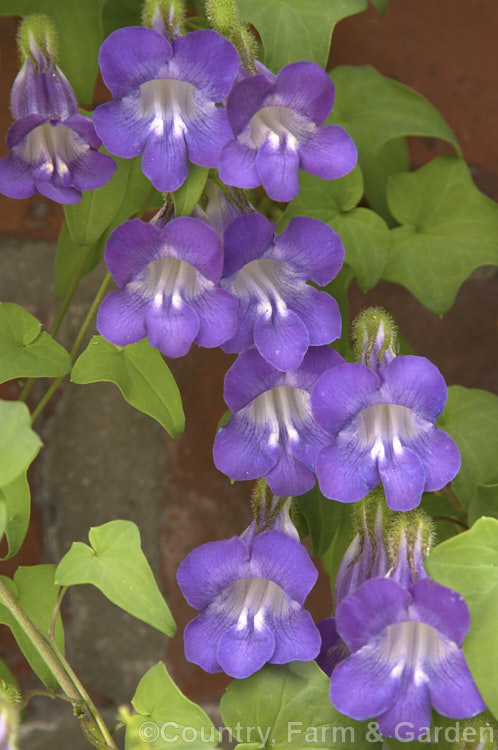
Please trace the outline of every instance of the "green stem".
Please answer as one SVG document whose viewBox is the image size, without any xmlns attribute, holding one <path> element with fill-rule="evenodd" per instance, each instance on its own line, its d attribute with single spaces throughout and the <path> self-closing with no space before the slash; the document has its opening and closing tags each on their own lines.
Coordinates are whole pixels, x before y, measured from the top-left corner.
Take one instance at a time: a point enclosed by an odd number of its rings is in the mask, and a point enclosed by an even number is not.
<svg viewBox="0 0 498 750">
<path fill-rule="evenodd" d="M 99 713 L 95 705 L 76 674 L 59 649 L 54 639 L 50 641 L 51 649 L 55 655 L 76 688 L 83 701 L 88 708 L 92 717 L 97 725 L 108 747 L 118 750 L 109 730 Z"/>
<path fill-rule="evenodd" d="M 75 357 L 97 310 L 106 292 L 111 279 L 110 273 L 108 271 L 97 293 L 78 333 L 70 351 L 71 362 L 74 362 Z M 43 396 L 32 414 L 31 420 L 33 424 L 37 418 L 49 401 L 52 396 L 66 376 L 62 376 L 54 380 Z"/>
<path fill-rule="evenodd" d="M 2 581 L 0 581 L 0 599 L 10 612 L 32 644 L 37 650 L 39 654 L 56 679 L 61 688 L 70 700 L 81 704 L 81 699 L 80 695 L 54 655 L 51 649 L 28 617 Z"/>
<path fill-rule="evenodd" d="M 71 303 L 79 283 L 83 270 L 93 245 L 87 246 L 75 273 L 70 286 L 60 306 L 55 319 L 49 331 L 50 335 L 55 337 Z M 36 381 L 36 378 L 29 378 L 26 381 L 18 399 L 21 402 L 26 402 L 29 395 Z"/>
</svg>

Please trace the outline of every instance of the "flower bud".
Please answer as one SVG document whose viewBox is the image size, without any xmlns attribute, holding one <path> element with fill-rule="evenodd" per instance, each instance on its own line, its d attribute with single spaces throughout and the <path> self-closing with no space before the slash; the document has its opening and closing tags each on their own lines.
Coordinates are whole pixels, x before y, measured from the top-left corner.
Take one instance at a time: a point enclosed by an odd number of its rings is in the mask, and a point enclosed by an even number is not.
<svg viewBox="0 0 498 750">
<path fill-rule="evenodd" d="M 430 551 L 434 537 L 434 532 L 432 519 L 420 509 L 400 514 L 393 523 L 389 536 L 389 548 L 393 567 L 388 576 L 407 589 L 417 581 L 428 577 L 423 563 Z"/>
<path fill-rule="evenodd" d="M 357 317 L 353 325 L 353 331 L 352 335 L 356 357 L 360 362 L 375 371 L 381 366 L 389 364 L 398 353 L 397 328 L 392 317 L 381 308 L 372 307 L 365 310 Z"/>
<path fill-rule="evenodd" d="M 343 558 L 338 570 L 335 583 L 334 602 L 336 608 L 345 596 L 355 590 L 366 580 L 370 578 L 384 576 L 389 568 L 389 561 L 384 540 L 384 533 L 386 522 L 389 512 L 386 506 L 382 490 L 376 489 L 355 507 L 354 525 L 356 533 Z"/>
<path fill-rule="evenodd" d="M 185 16 L 185 6 L 183 0 L 145 0 L 142 12 L 142 24 L 172 39 L 182 34 L 183 23 Z"/>
<path fill-rule="evenodd" d="M 17 732 L 19 721 L 19 712 L 16 704 L 20 703 L 20 692 L 13 686 L 0 679 L 0 750 L 17 750 L 18 746 L 17 741 Z"/>
<path fill-rule="evenodd" d="M 230 40 L 238 51 L 243 64 L 251 73 L 256 73 L 255 62 L 257 42 L 250 30 L 244 25 L 240 23 L 238 10 L 236 0 L 207 0 L 206 5 L 206 14 L 209 21 L 215 30 Z"/>
<path fill-rule="evenodd" d="M 20 25 L 17 36 L 17 44 L 23 63 L 28 57 L 34 63 L 42 68 L 47 66 L 49 59 L 56 63 L 57 51 L 57 37 L 55 25 L 49 17 L 43 14 L 35 13 L 25 18 Z"/>
<path fill-rule="evenodd" d="M 299 534 L 291 518 L 290 514 L 292 497 L 279 497 L 273 494 L 265 480 L 261 477 L 258 481 L 252 495 L 251 502 L 254 520 L 245 534 L 254 526 L 253 534 L 258 533 L 271 529 L 283 532 L 295 540 L 300 541 Z"/>
</svg>

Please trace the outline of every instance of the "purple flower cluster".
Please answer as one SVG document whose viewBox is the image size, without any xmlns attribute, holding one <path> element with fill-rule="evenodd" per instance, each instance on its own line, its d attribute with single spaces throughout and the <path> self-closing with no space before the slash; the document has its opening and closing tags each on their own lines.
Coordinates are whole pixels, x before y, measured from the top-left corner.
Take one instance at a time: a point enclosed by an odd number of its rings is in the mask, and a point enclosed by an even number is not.
<svg viewBox="0 0 498 750">
<path fill-rule="evenodd" d="M 110 179 L 116 168 L 112 159 L 98 151 L 101 143 L 89 118 L 79 114 L 76 99 L 70 83 L 54 61 L 48 38 L 43 43 L 32 34 L 28 34 L 28 39 L 24 62 L 15 80 L 11 94 L 11 109 L 16 121 L 11 127 L 7 136 L 8 155 L 0 159 L 0 192 L 12 198 L 26 198 L 38 192 L 59 203 L 72 204 L 81 200 L 83 190 L 91 190 L 102 186 Z"/>
<path fill-rule="evenodd" d="M 357 720 L 377 717 L 381 734 L 409 740 L 409 730 L 421 736 L 431 724 L 431 705 L 442 715 L 457 719 L 472 717 L 486 709 L 470 673 L 461 647 L 470 623 L 469 611 L 464 599 L 456 592 L 434 582 L 428 577 L 423 564 L 428 548 L 425 517 L 416 515 L 411 519 L 401 518 L 395 533 L 394 566 L 388 567 L 381 526 L 377 523 L 372 531 L 364 519 L 361 546 L 357 534 L 346 554 L 336 580 L 336 616 L 319 623 L 323 646 L 317 662 L 331 676 L 330 691 L 331 701 L 338 710 Z M 369 535 L 373 537 L 375 551 L 372 559 L 372 540 Z"/>
</svg>

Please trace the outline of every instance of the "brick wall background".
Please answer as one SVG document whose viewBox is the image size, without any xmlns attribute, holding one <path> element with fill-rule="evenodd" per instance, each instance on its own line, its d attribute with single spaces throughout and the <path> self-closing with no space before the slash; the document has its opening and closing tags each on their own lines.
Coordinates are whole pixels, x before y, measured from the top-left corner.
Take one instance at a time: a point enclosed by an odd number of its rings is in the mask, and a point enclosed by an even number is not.
<svg viewBox="0 0 498 750">
<path fill-rule="evenodd" d="M 182 630 L 194 613 L 183 601 L 175 580 L 176 566 L 190 549 L 208 540 L 225 538 L 241 531 L 249 523 L 247 484 L 232 485 L 213 468 L 211 453 L 214 430 L 225 407 L 222 398 L 223 376 L 232 359 L 218 350 L 194 349 L 187 358 L 168 362 L 182 391 L 187 420 L 186 433 L 173 442 L 154 421 L 129 407 L 111 384 L 80 386 L 65 384 L 37 424 L 45 445 L 31 472 L 33 517 L 26 545 L 14 560 L 0 565 L 1 574 L 11 575 L 16 566 L 58 561 L 74 540 L 87 540 L 88 528 L 119 517 L 134 520 L 140 528 L 145 551 L 178 623 L 178 635 L 171 641 L 112 606 L 92 587 L 75 587 L 64 600 L 63 609 L 69 660 L 111 723 L 117 704 L 129 702 L 139 678 L 157 659 L 163 659 L 183 690 L 192 698 L 214 707 L 227 681 L 222 675 L 209 676 L 183 660 Z M 498 196 L 496 65 L 495 31 L 498 11 L 494 0 L 390 0 L 386 16 L 379 21 L 373 9 L 341 22 L 334 33 L 330 65 L 368 63 L 420 91 L 438 108 L 454 130 L 480 189 L 496 200 Z M 352 315 L 368 304 L 382 304 L 395 315 L 402 331 L 417 353 L 433 359 L 450 383 L 496 390 L 496 274 L 481 268 L 464 284 L 451 311 L 442 320 L 422 307 L 404 288 L 383 281 L 366 296 L 354 285 L 349 295 Z M 41 197 L 22 202 L 0 197 L 0 299 L 24 305 L 49 328 L 58 304 L 51 284 L 56 239 L 63 216 L 61 207 Z M 39 698 L 31 703 L 23 730 L 23 747 L 32 750 L 82 750 L 88 746 L 72 719 L 70 706 Z M 13 19 L 0 19 L 0 131 L 5 134 L 10 124 L 8 97 L 17 68 Z M 62 343 L 70 344 L 104 273 L 100 267 L 83 280 L 60 334 Z M 25 689 L 37 686 L 8 632 L 0 636 L 2 655 Z M 411 143 L 412 165 L 417 166 L 439 154 L 450 152 L 449 146 L 427 139 Z M 331 603 L 327 578 L 323 576 L 310 598 L 310 606 L 317 619 L 329 615 Z M 39 400 L 47 384 L 39 382 L 31 394 L 31 405 Z M 16 398 L 16 383 L 1 389 L 2 398 Z"/>
</svg>

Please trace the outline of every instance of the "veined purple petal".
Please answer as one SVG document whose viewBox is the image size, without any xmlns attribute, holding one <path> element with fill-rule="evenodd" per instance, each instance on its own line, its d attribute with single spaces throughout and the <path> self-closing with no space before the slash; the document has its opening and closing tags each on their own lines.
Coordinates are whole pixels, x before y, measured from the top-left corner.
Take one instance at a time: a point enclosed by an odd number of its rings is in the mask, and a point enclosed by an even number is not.
<svg viewBox="0 0 498 750">
<path fill-rule="evenodd" d="M 395 703 L 398 694 L 401 680 L 401 675 L 393 670 L 393 662 L 385 658 L 385 644 L 380 638 L 366 645 L 337 664 L 331 676 L 330 691 L 330 699 L 336 709 L 354 719 L 362 721 L 372 717 L 381 715 Z"/>
<path fill-rule="evenodd" d="M 231 478 L 239 481 L 255 479 L 265 475 L 271 470 L 278 458 L 279 450 L 278 445 L 274 439 L 274 429 L 271 422 L 258 421 L 253 418 L 249 406 L 231 417 L 228 424 L 220 429 L 215 438 L 213 450 L 214 463 L 217 468 Z"/>
<path fill-rule="evenodd" d="M 387 367 L 382 370 L 383 385 L 381 391 L 385 401 L 401 404 L 412 409 L 420 416 L 426 420 L 433 423 L 443 410 L 447 395 L 447 389 L 444 379 L 436 366 L 424 357 L 409 355 L 402 355 L 394 358 Z"/>
<path fill-rule="evenodd" d="M 315 63 L 303 61 L 287 65 L 279 71 L 272 96 L 279 105 L 294 109 L 320 125 L 325 121 L 333 108 L 335 91 L 334 85 L 330 77 L 323 68 Z"/>
<path fill-rule="evenodd" d="M 308 350 L 301 365 L 297 370 L 291 371 L 285 374 L 285 378 L 283 382 L 287 385 L 302 389 L 310 392 L 318 379 L 323 373 L 340 364 L 344 363 L 344 360 L 340 354 L 329 346 L 312 346 Z"/>
<path fill-rule="evenodd" d="M 275 649 L 275 638 L 271 630 L 263 622 L 257 627 L 255 623 L 242 628 L 237 625 L 233 625 L 222 634 L 218 645 L 217 656 L 218 662 L 225 673 L 237 679 L 244 679 L 260 669 L 271 657 Z"/>
<path fill-rule="evenodd" d="M 425 477 L 424 491 L 430 492 L 441 489 L 457 475 L 461 465 L 461 460 L 458 446 L 443 430 L 432 428 L 420 431 L 416 439 L 409 443 L 409 447 L 417 453 L 423 465 Z"/>
<path fill-rule="evenodd" d="M 224 233 L 223 243 L 224 247 L 224 259 L 223 278 L 233 275 L 248 263 L 262 257 L 271 251 L 275 227 L 266 217 L 258 213 L 240 215 L 229 224 Z"/>
<path fill-rule="evenodd" d="M 278 385 L 282 378 L 282 374 L 261 357 L 255 348 L 241 353 L 226 373 L 224 384 L 224 400 L 231 411 L 236 412 L 247 406 L 265 391 L 269 390 Z"/>
<path fill-rule="evenodd" d="M 27 162 L 21 160 L 14 154 L 10 154 L 0 159 L 0 192 L 10 198 L 23 199 L 32 196 L 37 192 L 31 167 Z"/>
<path fill-rule="evenodd" d="M 309 612 L 299 607 L 294 607 L 290 604 L 288 611 L 278 615 L 272 611 L 271 625 L 275 638 L 275 650 L 269 661 L 273 664 L 283 664 L 294 661 L 311 661 L 319 654 L 321 642 L 320 634 Z"/>
<path fill-rule="evenodd" d="M 116 164 L 108 155 L 89 149 L 84 155 L 70 165 L 73 186 L 79 190 L 92 190 L 103 186 L 110 180 L 116 169 Z"/>
<path fill-rule="evenodd" d="M 275 494 L 283 496 L 290 495 L 298 496 L 312 490 L 316 480 L 314 472 L 295 456 L 290 448 L 287 445 L 285 448 L 281 448 L 279 458 L 273 469 L 272 469 L 264 476 L 270 488 Z"/>
<path fill-rule="evenodd" d="M 195 311 L 181 296 L 171 299 L 162 294 L 162 298 L 150 301 L 146 311 L 147 336 L 150 344 L 168 356 L 176 358 L 186 355 L 199 332 L 200 324 L 199 317 Z"/>
<path fill-rule="evenodd" d="M 105 84 L 111 92 L 114 98 L 120 98 L 127 95 L 132 90 L 149 80 L 165 77 L 168 69 L 168 62 L 174 52 L 171 45 L 163 35 L 149 28 L 137 26 L 118 29 L 110 34 L 101 46 L 99 54 L 99 64 Z"/>
<path fill-rule="evenodd" d="M 217 102 L 223 102 L 230 92 L 238 70 L 238 55 L 232 43 L 216 32 L 211 30 L 198 30 L 174 39 L 173 44 L 173 56 L 169 64 L 169 73 L 171 77 L 187 81 L 202 91 L 204 95 Z"/>
<path fill-rule="evenodd" d="M 214 287 L 198 295 L 189 298 L 188 302 L 191 308 L 196 311 L 200 321 L 200 326 L 195 343 L 201 346 L 210 348 L 219 346 L 233 335 L 237 322 L 237 302 L 235 298 L 223 289 Z"/>
<path fill-rule="evenodd" d="M 368 447 L 360 446 L 354 430 L 349 429 L 339 436 L 335 441 L 321 449 L 316 458 L 315 469 L 320 488 L 325 497 L 346 503 L 359 501 L 377 486 L 380 480 L 379 472 L 375 462 L 371 457 Z"/>
<path fill-rule="evenodd" d="M 229 353 L 233 353 L 244 352 L 253 346 L 254 340 L 254 328 L 256 320 L 258 316 L 257 307 L 253 304 L 249 298 L 238 298 L 237 315 L 237 323 L 233 337 L 221 345 L 224 352 Z"/>
<path fill-rule="evenodd" d="M 134 158 L 142 153 L 149 135 L 149 127 L 153 117 L 144 118 L 141 112 L 141 100 L 139 94 L 131 94 L 122 100 L 105 103 L 98 106 L 93 113 L 93 120 L 95 129 L 108 151 L 123 158 Z"/>
<path fill-rule="evenodd" d="M 64 125 L 72 130 L 76 133 L 93 149 L 98 150 L 102 143 L 95 130 L 94 123 L 90 117 L 80 115 L 79 113 L 75 113 L 63 121 Z M 110 157 L 106 157 L 111 161 Z"/>
<path fill-rule="evenodd" d="M 465 659 L 463 651 L 455 646 L 453 642 L 440 637 L 438 658 L 433 664 L 432 660 L 428 666 L 428 686 L 432 704 L 438 713 L 451 718 L 458 719 L 472 717 L 485 710 L 486 706 L 475 684 Z"/>
<path fill-rule="evenodd" d="M 111 234 L 107 243 L 105 251 L 105 262 L 114 279 L 119 286 L 125 285 L 135 277 L 150 263 L 159 259 L 163 256 L 162 249 L 163 245 L 160 236 L 160 230 L 153 224 L 137 219 L 131 219 L 118 226 Z"/>
<path fill-rule="evenodd" d="M 291 201 L 299 192 L 299 183 L 298 179 L 299 167 L 299 153 L 296 145 L 291 142 L 274 141 L 269 137 L 258 150 L 256 158 L 256 168 L 267 194 L 272 200 L 284 202 Z"/>
<path fill-rule="evenodd" d="M 190 120 L 185 135 L 189 159 L 195 164 L 212 168 L 217 167 L 222 148 L 232 137 L 231 131 L 228 121 L 226 110 L 209 102 L 202 107 L 198 105 L 197 115 Z"/>
<path fill-rule="evenodd" d="M 134 294 L 124 288 L 112 292 L 107 295 L 100 305 L 97 316 L 97 329 L 104 338 L 118 346 L 125 346 L 139 341 L 146 337 L 147 331 L 145 320 L 145 315 L 148 301 L 138 294 Z"/>
<path fill-rule="evenodd" d="M 316 660 L 321 669 L 330 677 L 338 663 L 347 657 L 350 653 L 347 646 L 337 632 L 335 621 L 335 617 L 328 617 L 316 624 L 322 639 L 322 644 L 320 652 Z"/>
<path fill-rule="evenodd" d="M 321 346 L 330 343 L 340 337 L 342 322 L 339 308 L 335 299 L 325 292 L 320 292 L 307 284 L 293 299 L 287 299 L 288 309 L 297 314 L 306 327 L 309 334 L 309 342 L 311 346 Z"/>
<path fill-rule="evenodd" d="M 161 240 L 167 245 L 173 248 L 177 257 L 195 267 L 199 272 L 213 283 L 217 283 L 221 276 L 223 261 L 223 254 L 220 241 L 215 231 L 199 219 L 188 217 L 179 217 L 165 225 L 161 232 Z"/>
<path fill-rule="evenodd" d="M 417 507 L 420 503 L 425 483 L 425 477 L 423 465 L 416 453 L 398 442 L 394 446 L 390 446 L 385 452 L 383 448 L 378 460 L 378 467 L 386 498 L 387 506 L 396 511 L 407 511 Z"/>
<path fill-rule="evenodd" d="M 361 411 L 372 403 L 373 398 L 381 383 L 377 375 L 367 367 L 359 363 L 345 363 L 339 365 L 323 375 L 317 382 L 312 394 L 312 406 L 315 417 L 320 425 L 327 431 L 334 434 L 345 424 Z"/>
<path fill-rule="evenodd" d="M 263 74 L 259 74 L 245 79 L 233 87 L 227 101 L 227 110 L 229 119 L 233 132 L 236 137 L 240 135 L 248 125 L 251 119 L 264 105 L 265 97 L 273 89 L 275 84 Z M 220 173 L 221 180 L 224 180 Z"/>
<path fill-rule="evenodd" d="M 219 608 L 215 602 L 205 609 L 195 618 L 186 625 L 184 632 L 184 638 L 185 656 L 188 661 L 196 664 L 209 673 L 221 672 L 222 668 L 218 661 L 218 644 L 222 633 L 230 627 L 236 619 L 235 615 L 225 609 Z"/>
<path fill-rule="evenodd" d="M 291 219 L 288 226 L 284 232 L 276 237 L 274 247 L 271 253 L 271 257 L 285 261 L 302 273 L 304 278 L 311 280 L 321 286 L 325 286 L 337 275 L 343 264 L 345 251 L 338 235 L 327 225 L 321 221 L 305 217 L 296 217 Z"/>
<path fill-rule="evenodd" d="M 342 600 L 336 610 L 336 625 L 339 633 L 350 649 L 354 652 L 378 637 L 384 628 L 406 618 L 406 608 L 411 602 L 411 596 L 405 589 L 394 581 L 384 578 L 376 578 L 368 580 L 357 589 Z M 367 618 L 364 613 L 369 613 Z"/>
<path fill-rule="evenodd" d="M 358 155 L 355 143 L 342 127 L 335 125 L 328 125 L 316 129 L 300 142 L 299 154 L 301 167 L 306 171 L 323 179 L 335 179 L 340 178 L 350 173 L 357 163 Z"/>
<path fill-rule="evenodd" d="M 60 180 L 54 179 L 49 181 L 44 179 L 38 179 L 35 172 L 35 185 L 37 190 L 43 195 L 53 201 L 66 205 L 70 205 L 78 203 L 81 199 L 81 191 L 69 186 L 62 184 Z"/>
<path fill-rule="evenodd" d="M 36 128 L 41 125 L 48 122 L 48 118 L 44 115 L 33 113 L 35 114 L 29 114 L 15 121 L 8 130 L 6 144 L 9 151 L 11 151 L 22 142 L 24 138 Z"/>
<path fill-rule="evenodd" d="M 261 184 L 261 179 L 257 169 L 256 162 L 257 150 L 235 139 L 227 142 L 221 152 L 218 166 L 220 179 L 226 184 L 248 189 L 254 188 Z"/>
<path fill-rule="evenodd" d="M 429 688 L 427 682 L 423 680 L 416 680 L 412 672 L 405 667 L 405 671 L 395 703 L 385 712 L 378 716 L 379 731 L 386 736 L 397 737 L 401 739 L 410 739 L 414 736 L 421 736 L 425 728 L 430 727 L 431 719 L 431 706 Z"/>
<path fill-rule="evenodd" d="M 247 546 L 238 535 L 230 539 L 211 542 L 206 543 L 192 550 L 179 565 L 177 572 L 177 581 L 187 602 L 196 609 L 202 610 L 232 582 L 241 578 L 249 578 L 251 574 L 249 566 L 250 553 Z"/>
<path fill-rule="evenodd" d="M 467 604 L 462 596 L 455 591 L 439 584 L 429 578 L 425 578 L 416 582 L 410 590 L 413 599 L 413 603 L 410 608 L 410 618 L 430 625 L 456 643 L 457 646 L 461 646 L 470 626 L 470 616 Z"/>
<path fill-rule="evenodd" d="M 281 312 L 278 309 L 268 316 L 259 315 L 255 322 L 254 333 L 254 343 L 260 354 L 277 369 L 284 371 L 296 369 L 301 363 L 310 343 L 310 338 L 307 328 L 298 315 L 290 310 L 286 309 Z"/>
<path fill-rule="evenodd" d="M 151 130 L 143 151 L 142 162 L 142 170 L 158 191 L 165 192 L 174 192 L 185 182 L 188 172 L 187 146 L 185 140 L 184 124 L 182 122 L 178 128 L 176 119 L 159 123 L 157 132 Z"/>
<path fill-rule="evenodd" d="M 305 599 L 315 584 L 318 577 L 318 572 L 305 548 L 300 542 L 281 531 L 269 530 L 256 535 L 251 543 L 251 560 L 250 567 L 252 576 L 269 580 L 273 582 L 283 589 L 290 598 L 300 604 L 304 604 Z"/>
</svg>

